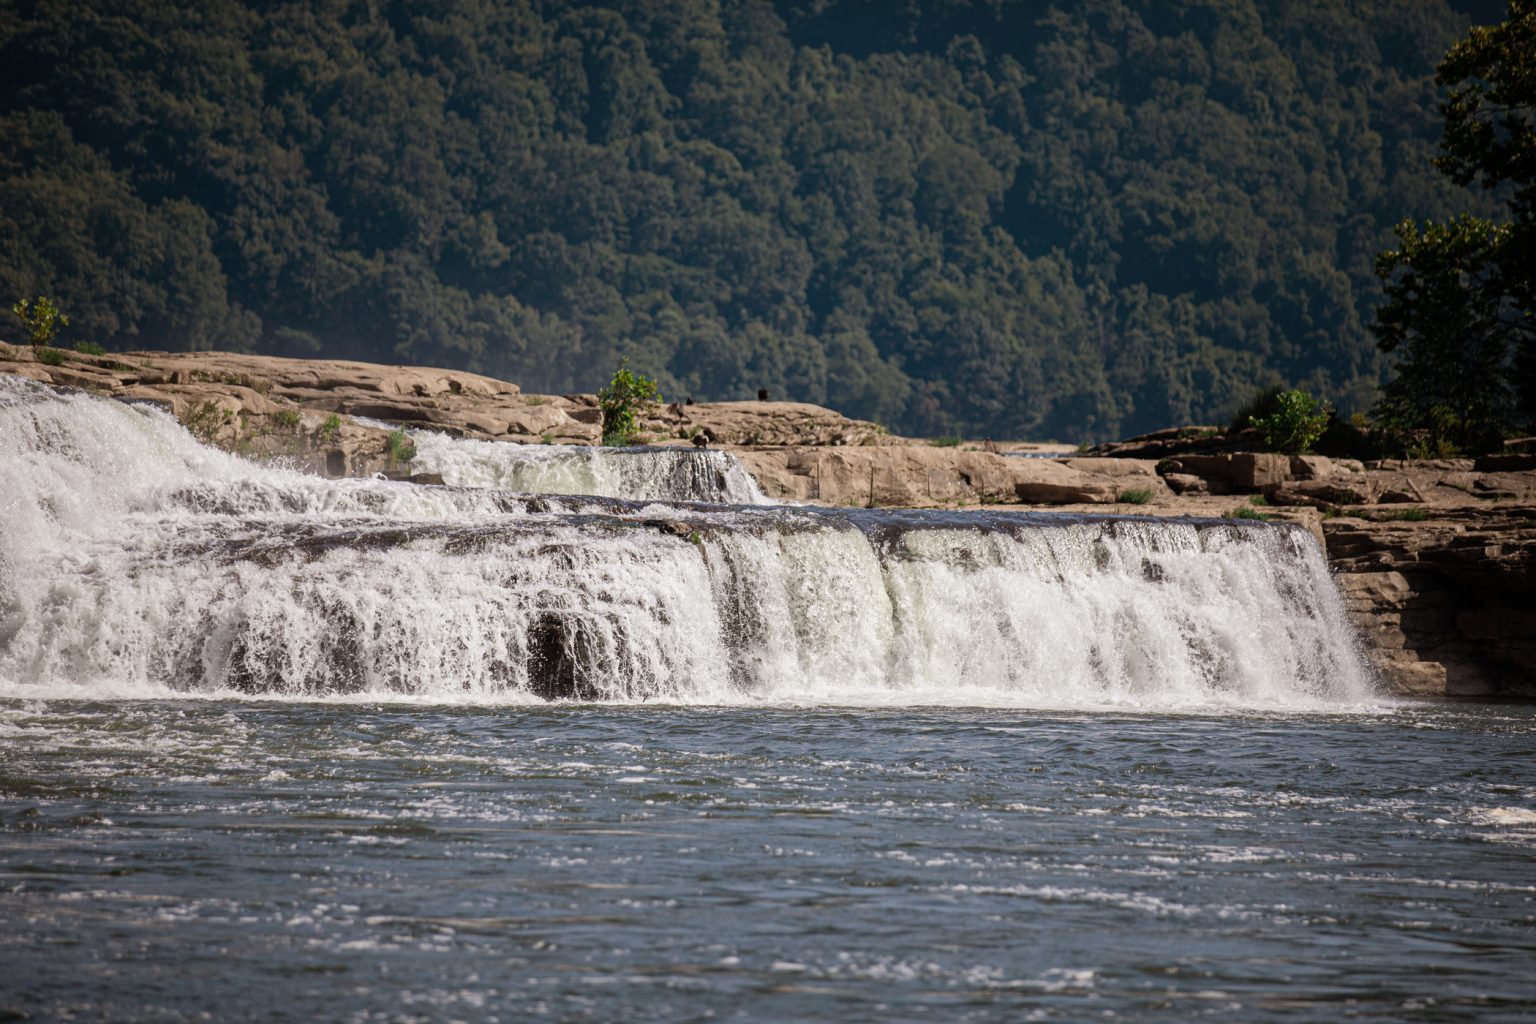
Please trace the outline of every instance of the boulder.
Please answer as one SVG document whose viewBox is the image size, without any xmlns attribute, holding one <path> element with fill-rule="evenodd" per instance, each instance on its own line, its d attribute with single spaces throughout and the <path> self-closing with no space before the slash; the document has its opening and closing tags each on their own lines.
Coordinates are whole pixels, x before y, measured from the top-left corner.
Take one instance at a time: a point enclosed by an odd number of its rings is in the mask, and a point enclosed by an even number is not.
<svg viewBox="0 0 1536 1024">
<path fill-rule="evenodd" d="M 1331 459 L 1325 456 L 1313 455 L 1299 455 L 1289 457 L 1289 476 L 1297 480 L 1324 480 L 1333 476 L 1337 471 Z"/>
<path fill-rule="evenodd" d="M 1236 489 L 1247 491 L 1260 491 L 1285 483 L 1290 473 L 1290 461 L 1286 456 L 1272 453 L 1239 452 L 1231 456 L 1229 480 Z"/>
<path fill-rule="evenodd" d="M 1200 477 L 1192 474 L 1178 473 L 1169 473 L 1164 475 L 1162 479 L 1173 492 L 1180 495 L 1209 493 L 1209 487 L 1206 481 Z"/>
</svg>

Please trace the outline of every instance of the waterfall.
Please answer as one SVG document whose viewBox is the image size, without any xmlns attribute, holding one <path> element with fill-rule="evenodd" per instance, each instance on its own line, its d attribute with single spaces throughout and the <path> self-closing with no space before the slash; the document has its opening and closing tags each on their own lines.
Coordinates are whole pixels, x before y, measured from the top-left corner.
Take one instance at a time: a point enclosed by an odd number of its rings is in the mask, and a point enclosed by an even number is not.
<svg viewBox="0 0 1536 1024">
<path fill-rule="evenodd" d="M 613 448 L 567 445 L 526 445 L 455 439 L 440 433 L 420 431 L 411 434 L 418 453 L 412 465 L 415 472 L 439 474 L 446 484 L 532 493 L 611 496 L 651 501 L 693 501 L 751 505 L 769 502 L 733 454 L 717 450 L 676 447 Z"/>
<path fill-rule="evenodd" d="M 417 440 L 422 459 L 458 486 L 425 486 L 381 480 L 330 481 L 258 465 L 199 444 L 164 413 L 0 377 L 0 696 L 212 695 L 531 702 L 552 698 L 682 703 L 803 702 L 833 704 L 1190 707 L 1335 707 L 1370 699 L 1371 685 L 1317 543 L 1301 529 L 1256 523 L 1051 515 L 758 507 L 528 493 L 527 460 L 472 442 Z"/>
</svg>

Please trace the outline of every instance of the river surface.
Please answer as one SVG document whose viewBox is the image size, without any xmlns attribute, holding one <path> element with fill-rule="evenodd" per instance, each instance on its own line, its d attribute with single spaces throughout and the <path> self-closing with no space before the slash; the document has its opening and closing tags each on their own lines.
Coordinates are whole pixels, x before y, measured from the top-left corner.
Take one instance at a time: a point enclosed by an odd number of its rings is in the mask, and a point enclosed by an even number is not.
<svg viewBox="0 0 1536 1024">
<path fill-rule="evenodd" d="M 1536 976 L 1536 710 L 1522 707 L 1390 704 L 1333 713 L 1228 711 L 1188 714 L 869 707 L 588 705 L 502 706 L 346 701 L 184 699 L 108 701 L 4 698 L 0 712 L 0 1019 L 372 1021 L 1360 1020 L 1492 1021 L 1533 1019 Z"/>
</svg>

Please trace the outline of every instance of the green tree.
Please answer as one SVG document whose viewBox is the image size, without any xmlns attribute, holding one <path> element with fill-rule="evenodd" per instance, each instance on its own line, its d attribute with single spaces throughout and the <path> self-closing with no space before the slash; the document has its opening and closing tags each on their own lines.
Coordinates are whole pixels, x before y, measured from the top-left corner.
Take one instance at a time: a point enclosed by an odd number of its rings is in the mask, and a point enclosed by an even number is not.
<svg viewBox="0 0 1536 1024">
<path fill-rule="evenodd" d="M 1399 247 L 1380 254 L 1375 266 L 1385 285 L 1386 301 L 1378 310 L 1374 330 L 1381 350 L 1398 353 L 1398 364 L 1377 411 L 1382 423 L 1430 448 L 1484 451 L 1496 446 L 1504 434 L 1536 423 L 1536 0 L 1510 0 L 1507 20 L 1497 26 L 1475 28 L 1451 48 L 1439 66 L 1437 81 L 1452 88 L 1444 105 L 1445 133 L 1437 166 L 1459 185 L 1478 184 L 1504 198 L 1508 219 L 1502 222 L 1467 214 L 1419 228 L 1409 220 L 1398 225 Z"/>
<path fill-rule="evenodd" d="M 607 386 L 598 392 L 602 418 L 603 444 L 613 446 L 622 446 L 630 444 L 636 431 L 636 414 L 646 402 L 660 401 L 659 386 L 648 378 L 629 369 L 625 359 Z"/>
<path fill-rule="evenodd" d="M 60 311 L 51 299 L 45 296 L 39 296 L 35 300 L 24 298 L 14 303 L 12 310 L 21 321 L 30 343 L 35 347 L 50 345 L 62 327 L 70 323 L 68 316 Z"/>
<path fill-rule="evenodd" d="M 1308 452 L 1322 436 L 1327 426 L 1330 412 L 1326 405 L 1304 391 L 1292 389 L 1274 395 L 1272 411 L 1267 415 L 1252 416 L 1249 422 L 1258 431 L 1267 448 L 1287 454 L 1302 454 Z"/>
</svg>

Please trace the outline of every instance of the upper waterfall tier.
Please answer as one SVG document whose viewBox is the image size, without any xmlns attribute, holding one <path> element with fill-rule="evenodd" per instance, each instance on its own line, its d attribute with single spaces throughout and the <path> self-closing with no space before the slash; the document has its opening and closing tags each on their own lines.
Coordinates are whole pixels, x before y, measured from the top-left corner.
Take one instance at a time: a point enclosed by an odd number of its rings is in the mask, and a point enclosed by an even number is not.
<svg viewBox="0 0 1536 1024">
<path fill-rule="evenodd" d="M 646 501 L 686 501 L 737 504 L 767 504 L 756 483 L 732 454 L 718 450 L 675 447 L 611 448 L 574 445 L 525 445 L 456 439 L 440 433 L 421 431 L 411 434 L 418 451 L 412 470 L 440 475 L 446 484 L 532 493 L 605 496 Z"/>
<path fill-rule="evenodd" d="M 1316 543 L 1301 530 L 1218 520 L 1160 520 L 1007 513 L 892 512 L 693 504 L 524 495 L 487 487 L 423 486 L 379 480 L 329 481 L 251 464 L 198 444 L 162 412 L 0 380 L 0 515 L 0 693 L 46 696 L 243 694 L 520 702 L 550 699 L 1137 707 L 1338 706 L 1370 698 L 1370 685 Z"/>
</svg>

